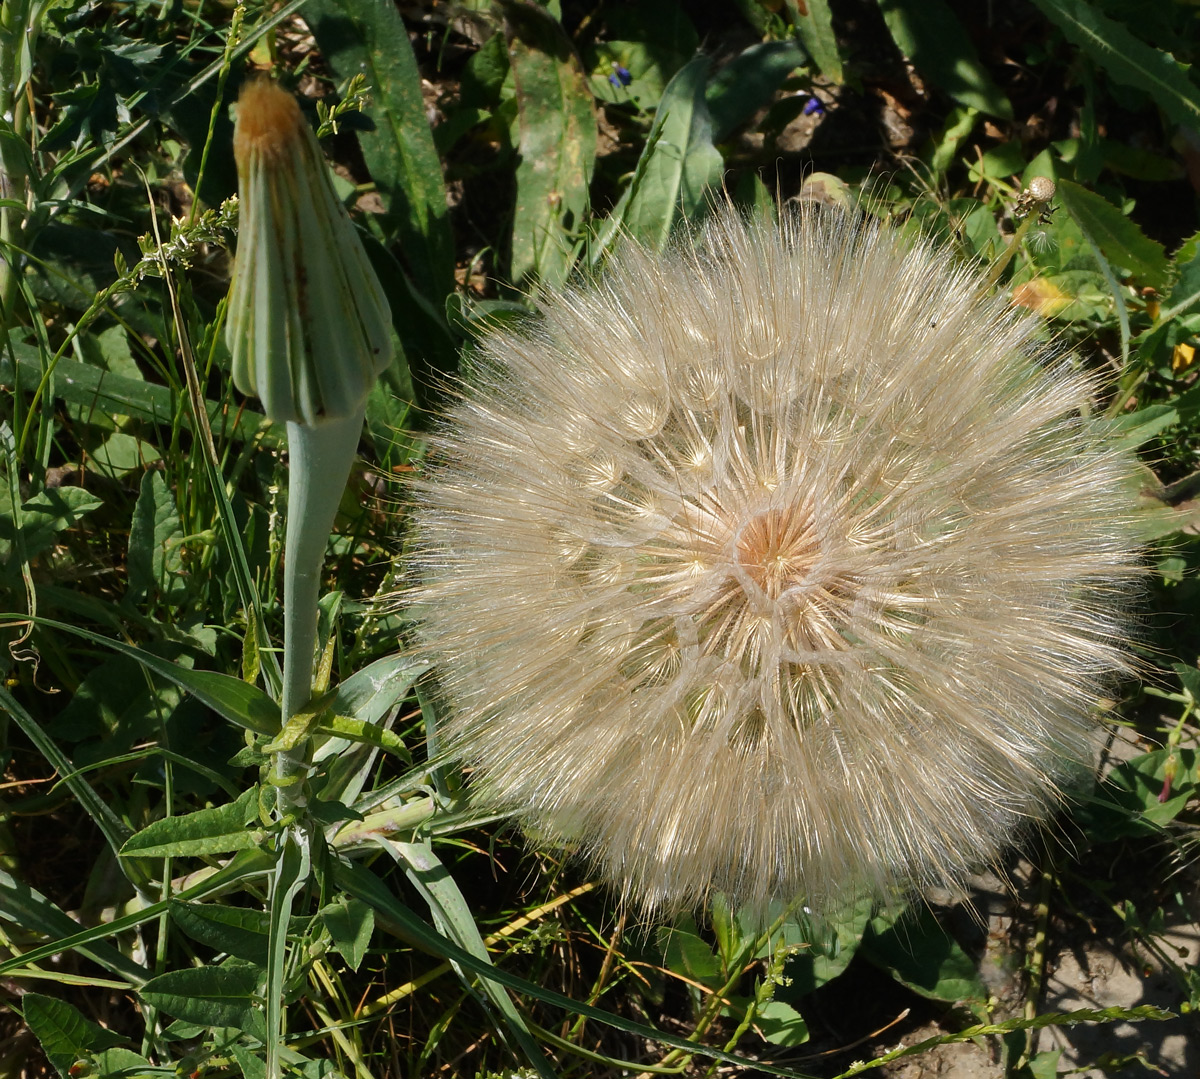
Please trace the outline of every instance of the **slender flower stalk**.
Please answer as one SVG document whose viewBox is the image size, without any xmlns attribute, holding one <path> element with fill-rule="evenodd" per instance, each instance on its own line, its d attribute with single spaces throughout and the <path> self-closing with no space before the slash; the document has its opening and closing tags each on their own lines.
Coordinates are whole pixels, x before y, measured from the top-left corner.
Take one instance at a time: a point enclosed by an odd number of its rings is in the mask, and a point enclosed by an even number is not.
<svg viewBox="0 0 1200 1079">
<path fill-rule="evenodd" d="M 230 296 L 227 330 L 235 383 L 242 392 L 259 396 L 269 419 L 287 422 L 289 453 L 288 520 L 285 547 L 285 652 L 282 712 L 285 722 L 306 706 L 311 694 L 320 577 L 326 546 L 361 433 L 367 394 L 392 355 L 389 308 L 382 289 L 345 210 L 334 191 L 321 151 L 293 96 L 262 79 L 248 83 L 239 99 L 234 145 L 239 178 L 240 221 L 238 255 Z M 277 781 L 295 780 L 306 763 L 304 748 L 290 747 L 278 753 Z"/>
<path fill-rule="evenodd" d="M 838 212 L 811 211 L 749 224 L 728 209 L 664 256 L 629 247 L 602 280 L 547 296 L 536 324 L 493 331 L 416 487 L 407 600 L 423 652 L 438 664 L 451 707 L 446 742 L 471 767 L 476 798 L 518 817 L 535 837 L 581 850 L 634 906 L 662 913 L 698 904 L 718 890 L 744 906 L 798 898 L 824 909 L 863 891 L 887 898 L 914 886 L 955 883 L 1056 807 L 1063 778 L 1091 755 L 1099 729 L 1093 710 L 1111 675 L 1128 669 L 1125 610 L 1139 574 L 1134 465 L 1087 407 L 1095 387 L 1070 358 L 1036 343 L 1037 321 L 1008 307 L 948 253 Z"/>
</svg>

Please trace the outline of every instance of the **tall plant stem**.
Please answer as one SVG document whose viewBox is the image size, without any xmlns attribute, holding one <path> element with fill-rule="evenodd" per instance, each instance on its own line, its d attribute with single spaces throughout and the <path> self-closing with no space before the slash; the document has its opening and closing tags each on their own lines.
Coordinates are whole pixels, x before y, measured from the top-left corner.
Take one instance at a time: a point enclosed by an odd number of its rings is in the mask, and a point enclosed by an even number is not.
<svg viewBox="0 0 1200 1079">
<path fill-rule="evenodd" d="M 284 664 L 281 709 L 284 724 L 304 708 L 311 696 L 320 584 L 326 546 L 354 458 L 364 420 L 365 406 L 350 416 L 323 420 L 315 425 L 288 422 L 289 482 L 284 579 Z M 291 748 L 277 751 L 275 769 L 282 805 L 302 804 L 303 773 L 309 762 L 310 748 L 306 738 Z"/>
</svg>

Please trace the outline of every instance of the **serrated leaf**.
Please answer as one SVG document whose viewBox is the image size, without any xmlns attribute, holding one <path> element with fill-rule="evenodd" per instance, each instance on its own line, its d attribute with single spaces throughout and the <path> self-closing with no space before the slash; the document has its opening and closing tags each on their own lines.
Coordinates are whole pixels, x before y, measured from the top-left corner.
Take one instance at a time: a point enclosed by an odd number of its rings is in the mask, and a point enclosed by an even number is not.
<svg viewBox="0 0 1200 1079">
<path fill-rule="evenodd" d="M 215 966 L 207 966 L 166 972 L 148 981 L 138 993 L 143 1002 L 179 1019 L 204 1027 L 229 1027 L 241 1029 L 261 1038 L 265 1031 L 261 1010 L 255 1007 L 256 998 L 261 990 L 263 974 L 260 967 L 238 962 Z"/>
<path fill-rule="evenodd" d="M 30 991 L 20 998 L 21 1011 L 27 1025 L 37 1038 L 50 1062 L 65 1079 L 71 1066 L 80 1058 L 91 1052 L 107 1049 L 121 1044 L 126 1039 L 88 1019 L 77 1008 L 65 1001 Z"/>
<path fill-rule="evenodd" d="M 135 834 L 124 844 L 119 853 L 125 857 L 175 857 L 211 855 L 249 849 L 262 843 L 263 833 L 260 829 L 251 830 L 248 825 L 258 817 L 258 787 L 253 787 L 242 793 L 236 801 L 217 807 L 203 809 L 187 814 L 159 819 Z"/>
<path fill-rule="evenodd" d="M 1069 180 L 1060 180 L 1056 189 L 1060 200 L 1087 238 L 1097 246 L 1109 262 L 1130 271 L 1140 282 L 1157 289 L 1164 289 L 1169 276 L 1169 261 L 1162 245 L 1146 236 L 1138 226 L 1104 198 Z"/>
<path fill-rule="evenodd" d="M 588 191 L 596 154 L 597 120 L 587 77 L 561 25 L 543 7 L 510 1 L 503 4 L 509 24 L 508 54 L 515 87 L 518 138 L 517 195 L 512 234 L 511 280 L 515 285 L 533 277 L 547 285 L 562 283 L 573 264 L 574 235 L 581 230 L 588 207 Z"/>
<path fill-rule="evenodd" d="M 917 71 L 943 90 L 960 105 L 1006 119 L 1013 118 L 1012 104 L 996 85 L 981 62 L 970 39 L 958 18 L 944 0 L 878 0 L 880 10 L 889 31 L 898 48 L 912 63 Z"/>
<path fill-rule="evenodd" d="M 824 76 L 839 85 L 844 81 L 842 61 L 833 29 L 831 13 L 828 0 L 805 0 L 803 12 L 796 0 L 787 0 L 793 23 L 805 47 Z"/>
<path fill-rule="evenodd" d="M 629 233 L 653 249 L 663 249 L 677 220 L 700 217 L 710 193 L 720 187 L 724 171 L 723 157 L 713 144 L 712 123 L 704 96 L 709 60 L 702 56 L 695 58 L 677 73 L 666 89 L 626 199 L 614 211 L 613 220 L 622 222 Z"/>
<path fill-rule="evenodd" d="M 1044 15 L 1058 26 L 1069 40 L 1083 49 L 1112 80 L 1146 91 L 1164 112 L 1176 123 L 1192 127 L 1200 126 L 1200 92 L 1187 75 L 1186 71 L 1170 54 L 1145 44 L 1120 23 L 1109 18 L 1086 0 L 1032 0 Z"/>
</svg>

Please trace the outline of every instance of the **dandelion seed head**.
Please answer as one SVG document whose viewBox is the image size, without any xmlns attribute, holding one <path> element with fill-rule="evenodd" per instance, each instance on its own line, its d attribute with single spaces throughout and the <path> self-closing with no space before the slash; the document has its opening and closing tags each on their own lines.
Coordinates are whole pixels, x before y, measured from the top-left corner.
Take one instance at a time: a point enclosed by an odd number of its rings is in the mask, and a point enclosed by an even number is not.
<svg viewBox="0 0 1200 1079">
<path fill-rule="evenodd" d="M 630 246 L 601 280 L 545 296 L 537 324 L 489 334 L 476 375 L 446 422 L 415 492 L 407 602 L 424 652 L 438 664 L 450 709 L 446 742 L 471 768 L 476 797 L 517 817 L 535 836 L 580 850 L 633 905 L 661 913 L 696 905 L 718 890 L 744 906 L 799 898 L 818 909 L 865 890 L 884 897 L 910 887 L 954 883 L 1055 807 L 1065 769 L 1091 756 L 1097 728 L 1090 711 L 1111 675 L 1126 669 L 1126 606 L 1139 570 L 1131 501 L 1133 465 L 1084 414 L 1093 386 L 1069 361 L 1033 343 L 1035 322 L 984 293 L 980 277 L 941 250 L 837 213 L 809 210 L 770 224 L 725 211 L 661 256 Z"/>
</svg>

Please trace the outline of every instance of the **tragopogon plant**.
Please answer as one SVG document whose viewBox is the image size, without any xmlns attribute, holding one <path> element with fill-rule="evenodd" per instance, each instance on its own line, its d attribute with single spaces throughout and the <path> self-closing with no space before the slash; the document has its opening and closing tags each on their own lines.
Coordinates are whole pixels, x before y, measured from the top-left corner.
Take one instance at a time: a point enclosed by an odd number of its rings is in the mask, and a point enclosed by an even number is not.
<svg viewBox="0 0 1200 1079">
<path fill-rule="evenodd" d="M 626 897 L 647 910 L 688 907 L 717 889 L 746 905 L 802 897 L 818 908 L 861 889 L 884 896 L 906 887 L 956 881 L 1054 808 L 1065 769 L 1090 757 L 1098 727 L 1092 711 L 1109 675 L 1126 668 L 1124 608 L 1138 570 L 1131 459 L 1106 443 L 1102 423 L 1086 418 L 1093 386 L 1069 358 L 1035 343 L 1036 322 L 1011 311 L 949 253 L 844 215 L 813 210 L 749 224 L 728 209 L 661 257 L 631 246 L 599 282 L 547 296 L 536 324 L 493 332 L 415 490 L 408 601 L 423 651 L 437 662 L 451 707 L 447 742 L 473 768 L 476 797 L 516 815 L 536 836 L 581 848 Z"/>
</svg>

